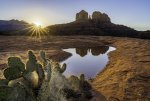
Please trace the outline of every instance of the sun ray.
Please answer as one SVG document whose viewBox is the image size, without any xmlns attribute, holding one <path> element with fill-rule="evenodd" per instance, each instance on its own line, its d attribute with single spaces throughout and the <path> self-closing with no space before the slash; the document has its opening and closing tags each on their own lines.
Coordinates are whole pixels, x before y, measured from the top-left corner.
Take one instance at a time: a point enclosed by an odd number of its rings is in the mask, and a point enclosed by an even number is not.
<svg viewBox="0 0 150 101">
<path fill-rule="evenodd" d="M 41 24 L 37 22 L 38 23 L 35 23 L 28 27 L 22 30 L 24 30 L 28 33 L 26 34 L 29 35 L 29 36 L 37 41 L 39 40 L 39 41 L 44 38 L 46 38 L 44 37 L 48 35 L 48 31 L 47 28 L 42 28 Z"/>
</svg>

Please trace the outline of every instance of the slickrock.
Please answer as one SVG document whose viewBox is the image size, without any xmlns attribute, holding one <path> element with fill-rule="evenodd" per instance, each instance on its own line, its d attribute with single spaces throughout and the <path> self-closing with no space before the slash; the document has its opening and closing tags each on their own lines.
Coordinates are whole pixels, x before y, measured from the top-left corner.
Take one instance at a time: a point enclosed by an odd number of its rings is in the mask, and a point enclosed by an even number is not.
<svg viewBox="0 0 150 101">
<path fill-rule="evenodd" d="M 99 73 L 92 83 L 93 87 L 100 92 L 110 101 L 150 101 L 150 49 L 149 44 L 150 46 L 150 40 L 131 39 L 127 38 L 124 39 L 122 38 L 118 40 L 119 39 L 113 38 L 115 39 L 113 43 L 112 41 L 112 45 L 116 47 L 117 49 L 109 54 L 109 59 L 110 59 L 109 63 L 101 73 Z"/>
</svg>

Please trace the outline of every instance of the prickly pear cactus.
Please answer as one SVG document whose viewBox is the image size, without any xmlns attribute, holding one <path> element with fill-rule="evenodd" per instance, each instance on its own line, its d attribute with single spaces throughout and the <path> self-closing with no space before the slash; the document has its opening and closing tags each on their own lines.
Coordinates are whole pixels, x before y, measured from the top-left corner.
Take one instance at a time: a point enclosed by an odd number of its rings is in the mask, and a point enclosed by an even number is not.
<svg viewBox="0 0 150 101">
<path fill-rule="evenodd" d="M 85 78 L 84 74 L 81 74 L 80 77 L 80 86 L 82 91 L 87 91 L 91 90 L 92 87 L 91 86 L 85 79 Z"/>
<path fill-rule="evenodd" d="M 25 75 L 24 74 L 24 79 L 28 81 L 30 85 L 30 87 L 35 88 L 37 88 L 39 85 L 39 77 L 37 72 L 35 71 L 31 72 L 30 72 Z"/>
<path fill-rule="evenodd" d="M 44 68 L 47 64 L 48 64 L 48 62 L 46 58 L 45 52 L 44 51 L 40 51 L 40 56 L 42 60 Z"/>
<path fill-rule="evenodd" d="M 44 51 L 40 51 L 40 56 L 43 61 L 46 61 L 46 56 Z"/>
<path fill-rule="evenodd" d="M 85 77 L 84 74 L 81 74 L 80 77 L 80 81 L 83 82 L 85 81 Z"/>
<path fill-rule="evenodd" d="M 61 67 L 59 63 L 55 62 L 57 63 L 53 63 L 54 70 L 55 72 L 64 73 L 66 69 L 67 65 L 64 63 L 62 67 Z"/>
<path fill-rule="evenodd" d="M 73 75 L 68 78 L 70 85 L 73 90 L 80 90 L 80 82 L 79 78 Z"/>
<path fill-rule="evenodd" d="M 25 69 L 25 65 L 24 64 L 19 57 L 9 57 L 8 60 L 8 68 L 16 68 L 16 66 L 19 70 L 24 71 Z"/>
<path fill-rule="evenodd" d="M 51 75 L 51 65 L 48 60 L 47 58 L 46 60 L 46 56 L 44 51 L 40 51 L 40 56 L 42 60 L 44 68 L 45 79 L 46 81 L 50 81 Z"/>
<path fill-rule="evenodd" d="M 36 70 L 38 74 L 39 78 L 39 85 L 41 85 L 44 79 L 44 77 L 45 77 L 43 68 L 41 64 L 37 64 L 37 70 Z"/>
<path fill-rule="evenodd" d="M 50 81 L 51 75 L 52 74 L 51 67 L 50 63 L 49 63 L 45 66 L 44 70 L 45 78 L 46 81 Z"/>
<path fill-rule="evenodd" d="M 67 65 L 64 63 L 60 70 L 60 73 L 64 73 L 66 69 Z"/>
<path fill-rule="evenodd" d="M 46 66 L 45 70 L 47 74 L 51 74 L 50 75 L 50 80 L 47 80 L 47 79 L 43 81 L 43 83 L 39 92 L 39 97 L 40 101 L 67 101 L 65 97 L 63 96 L 62 91 L 65 87 L 69 87 L 69 84 L 67 78 L 63 75 L 62 74 L 61 72 L 60 74 L 60 65 L 56 62 L 50 62 L 52 63 L 48 63 Z M 50 73 L 47 71 L 50 70 L 51 67 L 51 69 Z M 49 77 L 49 76 L 45 76 L 48 77 Z"/>
<path fill-rule="evenodd" d="M 1 101 L 75 101 L 90 101 L 89 99 L 92 97 L 91 88 L 90 84 L 85 80 L 85 78 L 84 74 L 81 74 L 80 77 L 72 76 L 70 78 L 66 78 L 63 74 L 65 71 L 67 66 L 68 65 L 64 64 L 62 66 L 58 63 L 51 60 L 46 59 L 46 57 L 45 52 L 41 51 L 40 54 L 43 64 L 43 68 L 41 64 L 39 64 L 35 56 L 32 51 L 29 51 L 28 54 L 29 58 L 26 65 L 26 69 L 25 71 L 25 66 L 21 59 L 17 57 L 10 57 L 8 60 L 8 68 L 4 70 L 4 75 L 6 79 L 0 82 L 0 89 L 4 91 L 2 94 L 0 91 L 0 100 Z M 1 84 L 4 85 L 5 89 L 1 88 Z M 3 100 L 1 100 L 1 99 L 5 99 Z"/>
<path fill-rule="evenodd" d="M 28 58 L 29 58 L 26 65 L 26 70 L 30 72 L 31 72 L 37 69 L 36 66 L 37 68 L 37 62 L 36 57 L 31 50 L 30 52 L 29 50 L 28 54 Z"/>
<path fill-rule="evenodd" d="M 35 63 L 37 62 L 36 57 L 33 52 L 34 51 L 28 51 L 28 54 L 29 60 Z"/>
<path fill-rule="evenodd" d="M 22 74 L 20 70 L 16 68 L 8 68 L 4 70 L 4 75 L 6 79 L 11 80 L 16 79 L 22 76 Z"/>
<path fill-rule="evenodd" d="M 60 69 L 60 64 L 58 62 L 54 62 L 51 64 L 54 71 L 55 72 L 60 72 L 61 68 Z"/>
<path fill-rule="evenodd" d="M 7 67 L 4 71 L 4 75 L 6 79 L 11 80 L 16 79 L 22 76 L 22 74 L 25 70 L 25 65 L 24 64 L 19 57 L 11 57 L 9 58 L 8 59 L 8 69 Z"/>
<path fill-rule="evenodd" d="M 44 51 L 40 51 L 40 55 L 43 60 L 47 59 L 46 58 L 45 52 Z"/>
<path fill-rule="evenodd" d="M 42 65 L 37 62 L 36 57 L 32 51 L 29 51 L 28 54 L 29 59 L 28 60 L 26 66 L 26 72 L 25 72 L 23 77 L 30 83 L 33 88 L 37 88 L 38 87 L 42 84 L 44 77 L 44 71 Z"/>
</svg>

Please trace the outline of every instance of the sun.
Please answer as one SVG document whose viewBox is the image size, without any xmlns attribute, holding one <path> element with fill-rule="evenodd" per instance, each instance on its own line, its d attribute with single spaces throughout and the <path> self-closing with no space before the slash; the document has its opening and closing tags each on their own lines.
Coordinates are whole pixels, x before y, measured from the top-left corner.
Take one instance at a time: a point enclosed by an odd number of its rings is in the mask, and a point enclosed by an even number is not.
<svg viewBox="0 0 150 101">
<path fill-rule="evenodd" d="M 42 23 L 39 21 L 35 21 L 34 23 L 36 27 L 42 27 Z"/>
<path fill-rule="evenodd" d="M 35 21 L 33 22 L 32 22 L 31 26 L 28 27 L 23 30 L 27 30 L 27 33 L 31 36 L 29 37 L 33 38 L 37 40 L 41 40 L 42 38 L 46 38 L 44 37 L 48 35 L 48 29 L 44 27 L 43 26 L 41 22 L 39 21 Z"/>
</svg>

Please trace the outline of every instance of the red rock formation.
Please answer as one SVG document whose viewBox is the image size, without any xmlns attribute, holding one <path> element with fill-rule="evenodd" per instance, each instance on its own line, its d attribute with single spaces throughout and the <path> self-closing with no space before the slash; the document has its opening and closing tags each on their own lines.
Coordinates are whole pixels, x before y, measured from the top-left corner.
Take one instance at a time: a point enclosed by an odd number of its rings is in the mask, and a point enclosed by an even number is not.
<svg viewBox="0 0 150 101">
<path fill-rule="evenodd" d="M 104 23 L 108 23 L 109 22 L 110 23 L 111 22 L 109 16 L 107 14 L 99 12 L 100 11 L 95 11 L 94 13 L 93 11 L 92 18 L 93 20 L 97 22 Z"/>
<path fill-rule="evenodd" d="M 76 14 L 76 21 L 84 21 L 88 20 L 88 13 L 85 11 L 84 10 L 80 11 L 80 12 Z"/>
</svg>

